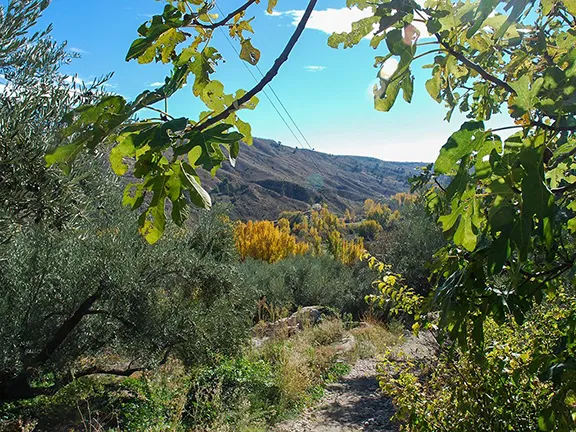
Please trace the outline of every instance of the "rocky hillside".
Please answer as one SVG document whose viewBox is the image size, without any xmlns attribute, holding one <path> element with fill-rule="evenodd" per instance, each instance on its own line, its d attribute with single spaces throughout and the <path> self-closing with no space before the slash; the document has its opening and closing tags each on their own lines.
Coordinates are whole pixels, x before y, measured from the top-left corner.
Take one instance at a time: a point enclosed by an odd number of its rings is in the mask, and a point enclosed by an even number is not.
<svg viewBox="0 0 576 432">
<path fill-rule="evenodd" d="M 409 163 L 387 162 L 374 158 L 351 156 L 339 156 L 284 146 L 271 140 L 255 139 L 253 146 L 242 145 L 241 151 L 235 167 L 225 164 L 214 179 L 205 178 L 203 183 L 211 193 L 216 202 L 229 202 L 233 204 L 233 216 L 242 219 L 275 219 L 282 210 L 307 210 L 313 203 L 327 203 L 331 210 L 338 212 L 344 212 L 346 208 L 357 208 L 368 198 L 378 199 L 388 197 L 398 192 L 405 192 L 409 190 L 408 178 L 416 173 L 424 163 Z"/>
</svg>

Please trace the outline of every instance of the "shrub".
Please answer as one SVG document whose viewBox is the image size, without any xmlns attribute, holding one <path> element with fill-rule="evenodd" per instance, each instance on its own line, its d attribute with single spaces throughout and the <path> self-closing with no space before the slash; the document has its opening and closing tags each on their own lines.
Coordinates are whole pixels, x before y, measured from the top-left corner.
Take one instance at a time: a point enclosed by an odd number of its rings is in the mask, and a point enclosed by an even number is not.
<svg viewBox="0 0 576 432">
<path fill-rule="evenodd" d="M 402 274 L 409 286 L 414 288 L 420 293 L 425 294 L 430 290 L 428 263 L 432 261 L 434 253 L 442 247 L 445 243 L 441 230 L 427 213 L 422 204 L 403 206 L 401 217 L 387 230 L 378 236 L 376 240 L 369 243 L 366 248 L 380 260 L 391 265 L 395 272 Z"/>
<path fill-rule="evenodd" d="M 404 356 L 389 356 L 380 366 L 380 384 L 386 394 L 393 397 L 397 412 L 395 418 L 404 423 L 404 431 L 433 431 L 444 430 L 463 431 L 476 430 L 509 431 L 557 430 L 549 425 L 550 405 L 555 398 L 569 406 L 573 403 L 572 391 L 557 392 L 543 374 L 538 378 L 535 373 L 542 358 L 557 353 L 557 346 L 562 346 L 566 329 L 560 323 L 572 316 L 574 309 L 573 298 L 561 294 L 560 298 L 546 302 L 537 308 L 521 326 L 510 321 L 500 326 L 490 319 L 484 323 L 485 342 L 481 352 L 443 351 L 438 358 L 421 361 Z M 562 424 L 559 430 L 573 430 L 573 422 Z"/>
<path fill-rule="evenodd" d="M 249 417 L 252 422 L 262 421 L 269 422 L 275 415 L 275 407 L 279 402 L 280 394 L 275 379 L 274 372 L 270 364 L 260 359 L 251 360 L 247 356 L 238 358 L 223 358 L 212 366 L 206 366 L 199 369 L 195 372 L 186 404 L 186 408 L 183 423 L 192 428 L 206 427 L 212 427 L 218 424 L 236 424 L 238 420 L 244 417 Z"/>
<path fill-rule="evenodd" d="M 364 323 L 360 326 L 353 329 L 350 332 L 354 337 L 356 341 L 356 353 L 359 358 L 371 358 L 379 354 L 383 354 L 388 349 L 399 342 L 403 335 L 403 326 L 397 322 L 393 321 L 389 326 L 385 326 L 381 323 Z"/>
<path fill-rule="evenodd" d="M 179 424 L 190 384 L 181 363 L 171 361 L 156 371 L 147 373 L 141 376 L 119 380 L 105 376 L 80 378 L 64 388 L 53 397 L 40 397 L 21 405 L 3 406 L 3 414 L 0 418 L 14 416 L 29 418 L 29 422 L 36 425 L 34 430 L 44 431 L 61 430 L 65 426 L 67 430 L 132 430 L 163 431 L 172 429 Z M 7 423 L 0 420 L 0 430 Z"/>
<path fill-rule="evenodd" d="M 368 307 L 364 300 L 365 295 L 373 293 L 371 282 L 374 276 L 366 269 L 364 264 L 358 263 L 349 267 L 327 255 L 313 256 L 308 255 L 291 257 L 273 264 L 254 260 L 247 260 L 240 268 L 245 285 L 257 293 L 261 297 L 265 296 L 267 303 L 279 307 L 287 307 L 293 311 L 299 306 L 306 306 L 319 305 L 332 307 L 344 313 L 351 313 L 358 318 Z"/>
<path fill-rule="evenodd" d="M 320 324 L 311 328 L 309 332 L 309 341 L 312 346 L 316 346 L 329 345 L 341 340 L 345 332 L 343 323 L 339 318 L 324 319 Z"/>
<path fill-rule="evenodd" d="M 373 220 L 366 220 L 349 226 L 358 235 L 362 237 L 367 241 L 374 240 L 379 233 L 382 232 L 382 227 L 377 221 Z"/>
</svg>

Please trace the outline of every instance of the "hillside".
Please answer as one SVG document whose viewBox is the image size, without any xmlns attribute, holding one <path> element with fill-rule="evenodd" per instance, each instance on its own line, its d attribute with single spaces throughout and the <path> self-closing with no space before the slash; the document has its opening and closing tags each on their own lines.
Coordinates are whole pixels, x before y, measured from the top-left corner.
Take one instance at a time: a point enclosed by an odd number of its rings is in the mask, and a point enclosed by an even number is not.
<svg viewBox="0 0 576 432">
<path fill-rule="evenodd" d="M 226 163 L 214 179 L 205 178 L 203 183 L 217 202 L 229 202 L 234 205 L 233 216 L 242 219 L 275 219 L 282 210 L 306 210 L 313 203 L 326 203 L 333 211 L 344 212 L 346 208 L 357 208 L 368 198 L 378 199 L 388 197 L 398 192 L 406 192 L 410 188 L 407 180 L 423 163 L 386 162 L 375 158 L 352 156 L 337 156 L 304 149 L 297 149 L 279 144 L 271 140 L 255 139 L 254 145 L 249 147 L 243 144 L 235 168 Z"/>
</svg>

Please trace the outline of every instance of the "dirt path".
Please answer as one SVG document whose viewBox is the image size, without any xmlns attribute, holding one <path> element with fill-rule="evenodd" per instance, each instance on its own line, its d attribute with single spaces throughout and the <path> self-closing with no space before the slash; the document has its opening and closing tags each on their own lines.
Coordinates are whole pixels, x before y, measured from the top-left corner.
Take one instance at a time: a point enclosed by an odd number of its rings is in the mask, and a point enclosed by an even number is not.
<svg viewBox="0 0 576 432">
<path fill-rule="evenodd" d="M 305 411 L 296 419 L 281 423 L 272 429 L 273 432 L 306 432 L 310 431 L 319 432 L 389 432 L 398 431 L 398 426 L 389 420 L 394 415 L 394 410 L 391 400 L 383 395 L 380 390 L 376 378 L 376 359 L 362 359 L 357 361 L 349 374 L 344 377 L 338 382 L 327 387 L 324 397 L 318 405 Z M 410 336 L 395 349 L 414 356 L 421 357 L 429 355 L 432 349 L 429 345 L 429 338 L 415 338 Z"/>
</svg>

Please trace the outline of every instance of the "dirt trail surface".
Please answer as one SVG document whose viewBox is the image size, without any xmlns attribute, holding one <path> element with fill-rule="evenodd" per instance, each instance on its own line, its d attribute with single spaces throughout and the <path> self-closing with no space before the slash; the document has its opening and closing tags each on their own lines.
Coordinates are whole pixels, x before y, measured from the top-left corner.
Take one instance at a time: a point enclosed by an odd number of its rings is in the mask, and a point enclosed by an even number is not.
<svg viewBox="0 0 576 432">
<path fill-rule="evenodd" d="M 391 400 L 382 394 L 379 388 L 376 377 L 376 359 L 362 359 L 357 361 L 349 374 L 336 383 L 329 385 L 322 400 L 318 405 L 303 412 L 298 418 L 278 424 L 271 431 L 276 432 L 306 432 L 310 431 L 319 432 L 389 432 L 398 431 L 398 425 L 389 420 L 394 415 L 394 410 Z M 403 343 L 397 346 L 395 350 L 420 358 L 428 356 L 432 351 L 429 338 L 425 336 L 418 338 L 409 335 Z"/>
</svg>

